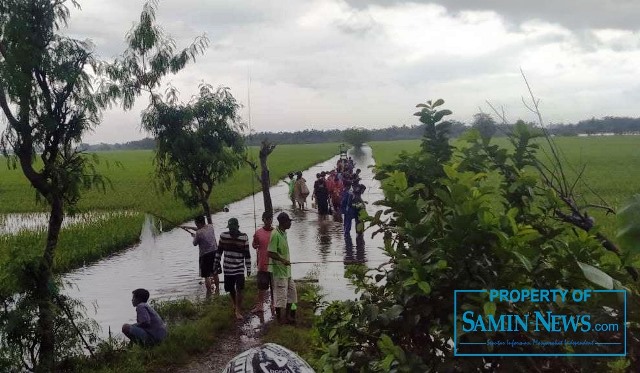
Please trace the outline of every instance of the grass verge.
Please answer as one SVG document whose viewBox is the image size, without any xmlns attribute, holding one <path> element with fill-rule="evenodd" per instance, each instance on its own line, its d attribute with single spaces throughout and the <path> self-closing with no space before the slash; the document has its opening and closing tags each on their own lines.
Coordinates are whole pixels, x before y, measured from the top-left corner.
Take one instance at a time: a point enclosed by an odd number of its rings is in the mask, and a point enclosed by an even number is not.
<svg viewBox="0 0 640 373">
<path fill-rule="evenodd" d="M 160 345 L 149 348 L 137 346 L 128 347 L 124 341 L 114 340 L 102 342 L 98 347 L 94 358 L 85 357 L 72 361 L 66 362 L 64 370 L 70 372 L 107 373 L 134 373 L 167 372 L 186 364 L 194 357 L 205 353 L 218 343 L 223 336 L 234 331 L 236 323 L 229 295 L 222 295 L 206 300 L 191 301 L 186 299 L 158 302 L 154 303 L 154 307 L 168 325 L 169 333 L 166 339 Z M 244 309 L 248 311 L 253 305 L 256 298 L 256 286 L 255 281 L 249 280 L 245 289 Z"/>
<path fill-rule="evenodd" d="M 66 362 L 60 371 L 65 372 L 114 373 L 135 373 L 168 372 L 185 365 L 192 359 L 210 351 L 226 333 L 233 333 L 236 327 L 230 299 L 226 294 L 209 300 L 191 301 L 184 299 L 154 303 L 154 307 L 169 325 L 169 335 L 163 343 L 150 349 L 137 346 L 127 347 L 124 342 L 112 340 L 100 344 L 94 358 L 87 357 Z M 270 342 L 279 344 L 295 352 L 312 365 L 316 347 L 313 328 L 315 319 L 314 311 L 317 286 L 307 283 L 298 283 L 299 299 L 296 326 L 280 325 L 273 321 L 266 324 L 261 340 L 265 343 Z M 243 308 L 248 311 L 255 303 L 257 294 L 255 280 L 249 279 L 246 286 Z"/>
<path fill-rule="evenodd" d="M 316 358 L 318 346 L 315 328 L 315 309 L 319 301 L 318 295 L 319 291 L 318 286 L 308 283 L 299 283 L 297 286 L 299 298 L 297 316 L 297 322 L 295 326 L 289 325 L 280 325 L 275 322 L 268 324 L 261 339 L 263 343 L 269 342 L 278 344 L 287 348 L 296 353 L 310 364 L 314 369 L 318 370 Z"/>
</svg>

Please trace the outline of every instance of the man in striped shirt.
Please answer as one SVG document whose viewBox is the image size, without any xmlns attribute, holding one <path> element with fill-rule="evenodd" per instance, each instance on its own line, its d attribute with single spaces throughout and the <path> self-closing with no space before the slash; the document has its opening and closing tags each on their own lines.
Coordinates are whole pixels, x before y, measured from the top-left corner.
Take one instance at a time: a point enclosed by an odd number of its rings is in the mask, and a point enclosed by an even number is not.
<svg viewBox="0 0 640 373">
<path fill-rule="evenodd" d="M 229 231 L 221 233 L 215 260 L 215 269 L 218 266 L 224 254 L 223 264 L 224 278 L 224 290 L 230 294 L 234 307 L 235 315 L 237 319 L 242 319 L 241 309 L 242 299 L 242 292 L 245 283 L 244 272 L 245 268 L 248 277 L 250 275 L 251 263 L 248 235 L 239 231 L 239 224 L 237 218 L 231 218 L 228 222 Z"/>
</svg>

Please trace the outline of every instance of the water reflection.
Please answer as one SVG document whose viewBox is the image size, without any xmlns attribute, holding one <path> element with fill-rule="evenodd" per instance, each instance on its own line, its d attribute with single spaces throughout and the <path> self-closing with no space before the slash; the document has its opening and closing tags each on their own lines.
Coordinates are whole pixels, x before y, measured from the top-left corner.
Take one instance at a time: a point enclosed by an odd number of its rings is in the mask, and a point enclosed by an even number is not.
<svg viewBox="0 0 640 373">
<path fill-rule="evenodd" d="M 352 237 L 349 235 L 345 236 L 345 254 L 344 261 L 345 265 L 350 264 L 362 264 L 366 263 L 365 242 L 364 238 L 364 234 L 357 234 L 355 241 L 355 254 L 354 251 L 354 247 Z"/>
<path fill-rule="evenodd" d="M 321 261 L 325 262 L 329 255 L 331 248 L 332 238 L 331 240 L 330 228 L 331 222 L 327 218 L 327 216 L 320 216 L 319 214 L 317 225 L 318 229 L 317 238 L 318 246 L 320 253 L 321 257 Z"/>
</svg>

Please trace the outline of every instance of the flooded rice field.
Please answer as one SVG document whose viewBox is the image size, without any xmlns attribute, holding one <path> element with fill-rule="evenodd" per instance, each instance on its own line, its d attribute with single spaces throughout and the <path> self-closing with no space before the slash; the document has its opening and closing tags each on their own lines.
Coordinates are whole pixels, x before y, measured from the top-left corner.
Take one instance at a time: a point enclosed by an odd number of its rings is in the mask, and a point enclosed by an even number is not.
<svg viewBox="0 0 640 373">
<path fill-rule="evenodd" d="M 67 294 L 82 301 L 87 308 L 89 317 L 94 318 L 102 328 L 102 336 L 108 335 L 109 328 L 117 337 L 124 322 L 135 322 L 135 312 L 131 304 L 131 291 L 137 288 L 146 288 L 151 292 L 151 299 L 173 299 L 186 297 L 192 299 L 205 296 L 205 290 L 198 275 L 198 248 L 192 246 L 190 234 L 179 228 L 158 234 L 154 232 L 152 218 L 148 217 L 142 230 L 140 243 L 131 248 L 86 267 L 75 270 L 65 275 L 64 280 L 73 283 L 73 287 L 66 289 Z M 358 239 L 354 227 L 350 239 L 344 239 L 342 223 L 329 216 L 324 220 L 320 219 L 315 209 L 309 208 L 305 211 L 294 210 L 288 195 L 288 187 L 283 181 L 271 188 L 274 212 L 287 211 L 294 220 L 288 234 L 294 280 L 309 276 L 316 277 L 328 300 L 356 298 L 354 289 L 344 277 L 346 264 L 356 262 L 365 263 L 370 267 L 376 267 L 386 260 L 381 248 L 383 244 L 381 234 L 371 239 L 371 232 L 367 231 Z M 263 209 L 262 192 L 229 205 L 229 211 L 217 213 L 212 216 L 217 236 L 226 230 L 227 219 L 234 217 L 240 221 L 240 230 L 252 237 L 256 226 L 261 227 L 262 223 L 260 219 Z M 349 153 L 361 170 L 362 182 L 367 188 L 362 198 L 368 203 L 367 210 L 369 214 L 375 213 L 376 207 L 371 203 L 382 198 L 382 192 L 369 167 L 375 163 L 368 147 L 361 153 Z M 303 176 L 311 190 L 316 173 L 333 169 L 338 156 L 303 171 Z M 255 250 L 251 249 L 252 263 L 255 269 Z"/>
<path fill-rule="evenodd" d="M 7 234 L 14 234 L 25 231 L 46 231 L 48 225 L 49 213 L 43 212 L 35 213 L 22 213 L 0 214 L 0 235 Z M 93 223 L 98 220 L 104 220 L 112 217 L 121 216 L 128 216 L 136 213 L 133 211 L 94 211 L 92 212 L 80 213 L 73 215 L 66 215 L 63 222 L 63 227 Z"/>
</svg>

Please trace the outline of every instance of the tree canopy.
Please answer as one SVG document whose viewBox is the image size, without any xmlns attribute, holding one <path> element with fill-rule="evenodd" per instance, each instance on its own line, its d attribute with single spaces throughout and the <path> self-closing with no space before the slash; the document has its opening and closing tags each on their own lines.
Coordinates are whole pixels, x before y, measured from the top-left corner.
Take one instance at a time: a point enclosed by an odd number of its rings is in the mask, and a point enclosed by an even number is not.
<svg viewBox="0 0 640 373">
<path fill-rule="evenodd" d="M 446 127 L 439 121 L 451 111 L 438 109 L 443 100 L 418 105 L 423 109 L 415 113 L 426 126 L 421 151 L 403 154 L 394 163 L 378 168 L 377 178 L 381 180 L 385 198 L 375 203 L 385 208 L 367 220 L 374 234 L 382 234 L 388 263 L 377 268 L 351 267 L 349 273 L 361 296 L 355 301 L 333 302 L 326 307 L 317 323 L 322 353 L 318 363 L 327 371 L 419 372 L 520 371 L 622 371 L 638 363 L 637 347 L 640 340 L 640 329 L 637 323 L 625 323 L 639 317 L 637 306 L 630 308 L 627 317 L 623 318 L 625 303 L 620 296 L 600 297 L 589 302 L 533 302 L 517 303 L 492 301 L 484 292 L 456 298 L 455 289 L 624 289 L 630 299 L 638 300 L 639 290 L 632 267 L 638 265 L 640 257 L 636 243 L 616 252 L 595 226 L 584 226 L 580 211 L 575 212 L 573 220 L 564 218 L 572 208 L 571 195 L 563 195 L 535 155 L 539 144 L 530 141 L 542 133 L 522 123 L 516 125 L 509 135 L 513 147 L 499 147 L 475 128 L 464 136 L 465 146 L 451 148 Z M 575 336 L 570 328 L 549 334 L 508 332 L 490 329 L 463 334 L 462 310 L 478 315 L 557 313 L 571 315 L 590 315 L 591 320 L 607 320 L 625 326 L 625 332 L 610 333 L 607 337 L 620 342 L 625 334 L 630 342 L 627 356 L 618 360 L 608 358 L 570 359 L 539 356 L 534 359 L 507 358 L 490 356 L 460 358 L 455 356 L 452 343 L 476 344 L 492 340 L 568 340 Z M 527 347 L 493 345 L 490 353 L 526 353 Z M 578 334 L 582 340 L 600 340 L 600 333 L 593 329 Z M 602 344 L 590 347 L 589 353 L 610 353 L 612 346 Z M 630 213 L 625 220 L 634 229 L 627 238 L 632 242 L 638 231 Z M 568 181 L 555 167 L 553 179 Z M 563 346 L 546 350 L 566 354 Z"/>
<path fill-rule="evenodd" d="M 68 310 L 69 301 L 59 294 L 58 285 L 52 271 L 58 239 L 65 211 L 73 211 L 83 189 L 99 186 L 104 188 L 104 181 L 92 166 L 95 158 L 84 155 L 80 146 L 83 134 L 99 124 L 102 110 L 121 101 L 125 110 L 133 107 L 135 99 L 145 89 L 150 91 L 159 85 L 163 76 L 180 71 L 207 43 L 201 39 L 185 50 L 175 53 L 175 42 L 163 36 L 155 21 L 155 1 L 146 4 L 141 15 L 141 21 L 128 36 L 129 50 L 113 63 L 102 62 L 95 56 L 90 42 L 65 36 L 62 30 L 67 24 L 70 14 L 67 4 L 80 7 L 75 0 L 5 0 L 0 3 L 0 106 L 8 125 L 0 139 L 0 148 L 10 161 L 10 167 L 19 167 L 39 196 L 51 208 L 46 241 L 41 256 L 27 258 L 21 253 L 16 252 L 10 264 L 0 270 L 0 305 L 3 311 L 0 326 L 0 368 L 15 371 L 26 369 L 42 372 L 56 371 L 57 362 L 81 350 L 76 332 L 69 333 L 69 323 L 73 324 L 74 312 Z"/>
<path fill-rule="evenodd" d="M 211 224 L 209 201 L 214 185 L 225 180 L 242 164 L 245 151 L 243 140 L 240 131 L 243 126 L 238 113 L 240 107 L 226 86 L 216 89 L 207 84 L 202 84 L 198 95 L 191 103 L 181 104 L 172 99 L 167 102 L 157 101 L 144 112 L 142 120 L 144 128 L 150 131 L 157 139 L 155 164 L 160 190 L 170 190 L 189 207 L 201 206 Z"/>
<path fill-rule="evenodd" d="M 367 129 L 354 127 L 343 131 L 343 137 L 344 141 L 350 144 L 356 148 L 361 147 L 367 140 L 368 142 L 371 137 L 370 133 Z"/>
</svg>

